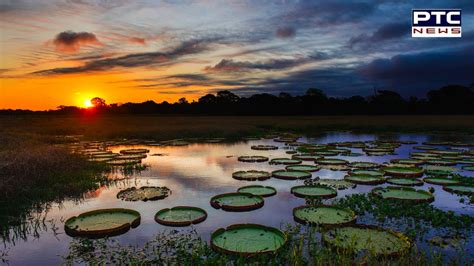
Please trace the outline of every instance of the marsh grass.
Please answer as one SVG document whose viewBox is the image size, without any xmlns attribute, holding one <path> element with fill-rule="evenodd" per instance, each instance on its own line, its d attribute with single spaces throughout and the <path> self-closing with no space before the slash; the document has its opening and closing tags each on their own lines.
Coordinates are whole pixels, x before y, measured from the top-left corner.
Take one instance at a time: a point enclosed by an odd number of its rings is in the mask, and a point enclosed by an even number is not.
<svg viewBox="0 0 474 266">
<path fill-rule="evenodd" d="M 162 232 L 156 235 L 154 239 L 141 246 L 125 246 L 112 239 L 90 240 L 92 239 L 77 238 L 72 241 L 69 248 L 69 253 L 63 257 L 63 263 L 67 265 L 82 263 L 95 265 L 102 264 L 127 265 L 411 265 L 443 265 L 448 261 L 439 254 L 433 251 L 429 255 L 415 247 L 402 257 L 398 258 L 375 257 L 369 249 L 357 254 L 347 251 L 332 249 L 322 244 L 320 240 L 319 228 L 309 227 L 304 227 L 299 226 L 286 226 L 284 231 L 288 238 L 286 246 L 276 253 L 246 257 L 216 253 L 210 248 L 209 244 L 201 239 L 195 230 L 174 230 Z"/>
<path fill-rule="evenodd" d="M 26 238 L 27 235 L 32 234 L 44 226 L 46 218 L 41 217 L 41 213 L 49 208 L 52 202 L 60 202 L 67 198 L 80 198 L 84 192 L 98 188 L 101 182 L 106 181 L 103 173 L 107 170 L 104 165 L 88 162 L 85 158 L 72 154 L 64 147 L 57 145 L 58 139 L 54 137 L 31 134 L 17 134 L 1 133 L 0 166 L 0 227 L 2 239 L 7 240 L 18 238 Z"/>
</svg>

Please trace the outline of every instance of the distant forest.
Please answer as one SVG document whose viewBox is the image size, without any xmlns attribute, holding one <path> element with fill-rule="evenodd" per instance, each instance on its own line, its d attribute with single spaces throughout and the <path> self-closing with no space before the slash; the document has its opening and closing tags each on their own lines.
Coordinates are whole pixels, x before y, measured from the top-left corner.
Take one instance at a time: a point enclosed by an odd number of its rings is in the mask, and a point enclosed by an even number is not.
<svg viewBox="0 0 474 266">
<path fill-rule="evenodd" d="M 449 85 L 428 92 L 425 98 L 410 97 L 406 99 L 396 92 L 388 90 L 378 90 L 370 97 L 354 96 L 343 98 L 328 97 L 321 89 L 309 88 L 304 95 L 296 96 L 283 92 L 278 95 L 274 95 L 265 93 L 253 95 L 249 97 L 241 97 L 227 90 L 220 91 L 215 94 L 209 94 L 202 96 L 198 101 L 188 102 L 184 97 L 173 103 L 148 101 L 141 103 L 107 104 L 104 99 L 96 98 L 91 100 L 94 107 L 86 109 L 73 106 L 60 106 L 55 110 L 37 112 L 25 110 L 0 110 L 0 114 L 26 114 L 35 113 L 58 114 L 84 114 L 88 113 L 119 114 L 175 114 L 198 115 L 344 115 L 367 114 L 474 114 L 474 84 L 469 87 L 458 85 Z"/>
</svg>

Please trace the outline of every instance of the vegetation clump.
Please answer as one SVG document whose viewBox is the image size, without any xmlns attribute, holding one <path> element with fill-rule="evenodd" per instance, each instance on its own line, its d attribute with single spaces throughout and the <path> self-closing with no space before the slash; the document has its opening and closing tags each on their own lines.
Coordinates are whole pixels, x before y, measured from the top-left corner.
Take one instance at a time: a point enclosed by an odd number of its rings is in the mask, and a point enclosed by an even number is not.
<svg viewBox="0 0 474 266">
<path fill-rule="evenodd" d="M 163 199 L 169 196 L 171 192 L 170 188 L 164 187 L 151 187 L 145 186 L 140 188 L 133 187 L 122 190 L 117 194 L 117 198 L 127 201 L 146 201 L 150 200 L 150 201 Z"/>
</svg>

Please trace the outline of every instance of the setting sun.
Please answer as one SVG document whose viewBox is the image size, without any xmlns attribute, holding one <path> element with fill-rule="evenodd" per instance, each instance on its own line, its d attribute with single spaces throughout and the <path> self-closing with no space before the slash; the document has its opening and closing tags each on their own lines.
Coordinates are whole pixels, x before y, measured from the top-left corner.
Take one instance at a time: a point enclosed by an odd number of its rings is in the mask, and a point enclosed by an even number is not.
<svg viewBox="0 0 474 266">
<path fill-rule="evenodd" d="M 88 99 L 84 101 L 84 107 L 87 108 L 93 107 L 93 104 L 92 104 L 90 99 Z"/>
</svg>

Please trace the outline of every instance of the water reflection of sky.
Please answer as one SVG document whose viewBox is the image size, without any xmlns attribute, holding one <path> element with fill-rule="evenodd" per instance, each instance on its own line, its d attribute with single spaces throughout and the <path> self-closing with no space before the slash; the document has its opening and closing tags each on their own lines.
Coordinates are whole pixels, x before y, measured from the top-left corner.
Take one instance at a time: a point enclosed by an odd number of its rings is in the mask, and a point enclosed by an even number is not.
<svg viewBox="0 0 474 266">
<path fill-rule="evenodd" d="M 133 209 L 139 211 L 142 217 L 140 226 L 123 235 L 114 238 L 122 243 L 131 244 L 141 244 L 152 239 L 155 234 L 170 228 L 160 225 L 154 221 L 154 215 L 159 209 L 180 205 L 190 205 L 203 208 L 209 213 L 206 221 L 194 226 L 204 239 L 208 240 L 211 232 L 215 229 L 237 223 L 258 223 L 278 227 L 293 222 L 292 209 L 305 203 L 303 199 L 297 198 L 290 194 L 290 188 L 304 182 L 273 179 L 264 181 L 250 182 L 234 180 L 231 176 L 234 171 L 252 169 L 270 171 L 283 168 L 281 166 L 264 163 L 245 163 L 236 161 L 239 155 L 264 155 L 270 158 L 289 157 L 285 152 L 284 143 L 277 143 L 270 140 L 253 141 L 221 144 L 196 144 L 180 147 L 145 147 L 151 151 L 148 157 L 142 161 L 151 166 L 138 176 L 117 183 L 86 194 L 86 199 L 80 202 L 67 201 L 59 205 L 54 203 L 48 214 L 48 220 L 53 219 L 59 228 L 59 235 L 54 235 L 51 230 L 41 231 L 39 238 L 16 242 L 14 246 L 10 248 L 8 257 L 11 264 L 57 264 L 62 259 L 57 255 L 66 254 L 70 237 L 63 233 L 63 221 L 69 217 L 94 209 L 119 207 Z M 273 186 L 278 190 L 277 195 L 265 199 L 265 204 L 263 208 L 249 212 L 235 213 L 212 209 L 208 200 L 216 194 L 235 191 L 241 186 L 255 183 Z M 144 202 L 130 202 L 118 200 L 116 196 L 117 192 L 129 186 L 167 186 L 172 190 L 172 194 L 164 200 Z M 474 214 L 474 206 L 459 203 L 459 197 L 446 192 L 439 186 L 433 186 L 436 188 L 434 205 L 444 210 L 451 210 L 458 213 Z M 325 143 L 343 141 L 363 141 L 376 139 L 373 135 L 356 135 L 349 133 L 331 133 L 308 139 L 302 137 L 300 141 L 315 143 Z M 351 161 L 367 161 L 381 163 L 396 158 L 407 158 L 414 145 L 404 145 L 397 150 L 397 155 L 384 156 L 338 157 Z M 321 170 L 312 174 L 321 178 L 333 178 L 342 179 L 346 172 L 339 171 Z M 356 189 L 339 191 L 337 197 L 343 197 L 348 194 L 370 192 L 372 186 L 358 185 Z M 420 143 L 429 139 L 422 135 L 390 135 L 388 139 L 413 140 Z M 252 151 L 249 146 L 257 144 L 267 144 L 278 145 L 281 149 L 270 151 Z M 111 147 L 115 153 L 130 146 Z M 419 188 L 428 189 L 431 185 L 426 184 Z M 149 156 L 153 154 L 166 154 L 163 156 Z M 360 152 L 360 149 L 351 149 L 355 152 Z M 471 172 L 462 174 L 474 176 Z M 474 244 L 472 238 L 469 244 Z"/>
</svg>

